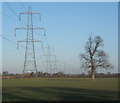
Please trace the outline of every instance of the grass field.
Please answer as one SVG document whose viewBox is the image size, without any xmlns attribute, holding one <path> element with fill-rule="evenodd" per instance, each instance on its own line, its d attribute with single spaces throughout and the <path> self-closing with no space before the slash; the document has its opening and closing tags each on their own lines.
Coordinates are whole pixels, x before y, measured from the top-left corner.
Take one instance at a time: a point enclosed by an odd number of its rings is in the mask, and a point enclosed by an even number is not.
<svg viewBox="0 0 120 103">
<path fill-rule="evenodd" d="M 59 78 L 55 79 L 55 78 L 46 79 L 42 78 L 43 79 L 4 79 L 2 83 L 3 87 L 3 91 L 2 95 L 3 97 L 3 101 L 67 101 L 65 100 L 72 101 L 70 100 L 77 101 L 75 100 L 84 101 L 105 101 L 118 100 L 118 79 L 112 78 L 99 78 L 95 80 L 97 81 L 92 81 L 91 79 L 79 78 Z"/>
</svg>

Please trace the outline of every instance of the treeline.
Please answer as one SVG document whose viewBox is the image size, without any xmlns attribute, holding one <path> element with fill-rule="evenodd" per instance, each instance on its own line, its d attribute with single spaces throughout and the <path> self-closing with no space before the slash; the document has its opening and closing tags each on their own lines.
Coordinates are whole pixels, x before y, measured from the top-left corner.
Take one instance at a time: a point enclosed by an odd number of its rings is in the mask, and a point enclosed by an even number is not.
<svg viewBox="0 0 120 103">
<path fill-rule="evenodd" d="M 42 73 L 44 72 L 32 73 L 34 72 L 30 73 L 18 74 L 9 73 L 5 71 L 4 73 L 3 71 L 2 77 L 3 79 L 7 79 L 12 78 L 10 79 L 15 78 L 60 78 L 58 77 L 63 78 L 90 78 L 91 76 L 91 74 L 87 74 L 83 73 L 79 74 L 66 74 L 62 72 L 59 72 L 52 74 L 46 72 Z M 120 73 L 112 73 L 108 72 L 107 74 L 103 73 L 96 73 L 96 78 L 116 78 L 120 77 Z"/>
</svg>

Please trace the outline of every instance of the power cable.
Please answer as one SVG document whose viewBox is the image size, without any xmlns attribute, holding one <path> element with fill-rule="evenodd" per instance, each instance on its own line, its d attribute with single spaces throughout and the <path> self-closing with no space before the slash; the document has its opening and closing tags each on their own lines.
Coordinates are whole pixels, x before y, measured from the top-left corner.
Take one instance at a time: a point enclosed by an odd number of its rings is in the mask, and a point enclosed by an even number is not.
<svg viewBox="0 0 120 103">
<path fill-rule="evenodd" d="M 10 42 L 11 42 L 11 43 L 16 45 L 16 42 L 13 41 L 7 38 L 2 35 L 0 35 L 0 37 L 1 37 L 6 40 Z M 24 47 L 21 45 L 19 46 L 25 49 L 25 47 Z"/>
</svg>

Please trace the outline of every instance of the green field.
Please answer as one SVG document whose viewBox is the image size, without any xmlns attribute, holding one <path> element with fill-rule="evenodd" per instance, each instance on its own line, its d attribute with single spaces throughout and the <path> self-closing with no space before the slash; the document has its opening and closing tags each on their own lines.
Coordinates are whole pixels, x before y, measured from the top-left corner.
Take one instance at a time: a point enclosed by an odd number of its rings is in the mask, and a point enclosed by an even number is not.
<svg viewBox="0 0 120 103">
<path fill-rule="evenodd" d="M 4 79 L 2 83 L 3 88 L 2 95 L 3 101 L 67 101 L 65 100 L 72 101 L 70 100 L 77 101 L 75 100 L 84 101 L 99 101 L 118 100 L 118 79 L 112 78 L 100 78 L 95 80 L 97 81 L 92 81 L 91 79 L 79 78 L 52 78 L 46 79 L 42 78 L 40 79 Z"/>
</svg>

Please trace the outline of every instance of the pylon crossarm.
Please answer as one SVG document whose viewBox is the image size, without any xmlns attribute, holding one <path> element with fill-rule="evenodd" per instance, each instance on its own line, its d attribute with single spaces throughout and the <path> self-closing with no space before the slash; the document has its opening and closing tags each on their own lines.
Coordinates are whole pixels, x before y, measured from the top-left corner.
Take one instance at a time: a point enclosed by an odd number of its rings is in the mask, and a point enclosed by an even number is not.
<svg viewBox="0 0 120 103">
<path fill-rule="evenodd" d="M 16 30 L 26 30 L 26 28 L 15 28 L 15 35 L 13 36 L 16 36 Z"/>
<path fill-rule="evenodd" d="M 56 62 L 54 61 L 42 61 L 43 63 L 50 62 Z"/>
<path fill-rule="evenodd" d="M 39 14 L 41 13 L 31 12 L 28 12 L 24 13 L 19 13 L 22 14 Z"/>
<path fill-rule="evenodd" d="M 16 30 L 19 29 L 24 29 L 22 30 L 31 29 L 46 29 L 44 28 L 36 28 L 32 27 L 34 28 L 15 28 Z"/>
<path fill-rule="evenodd" d="M 50 55 L 49 56 L 57 58 L 56 57 L 55 55 Z M 42 55 L 42 57 L 46 56 L 48 55 Z"/>
<path fill-rule="evenodd" d="M 42 49 L 43 47 L 43 42 L 40 40 L 29 40 L 31 41 L 27 40 L 20 40 L 22 41 L 17 41 L 17 49 L 19 49 L 19 42 L 41 42 L 42 44 Z"/>
<path fill-rule="evenodd" d="M 44 36 L 46 36 L 46 33 L 45 28 L 38 28 L 32 27 L 34 28 L 15 28 L 15 37 L 16 35 L 16 30 L 32 30 L 30 29 L 34 30 L 37 29 L 35 30 L 39 29 L 43 29 L 44 31 Z"/>
<path fill-rule="evenodd" d="M 22 41 L 17 41 L 17 49 L 19 49 L 19 42 L 26 42 L 26 40 L 20 40 Z"/>
<path fill-rule="evenodd" d="M 39 19 L 41 22 L 41 14 L 40 13 L 32 12 L 27 12 L 25 13 L 19 13 L 19 21 L 21 21 L 21 15 L 24 14 L 35 14 L 39 15 Z"/>
</svg>

